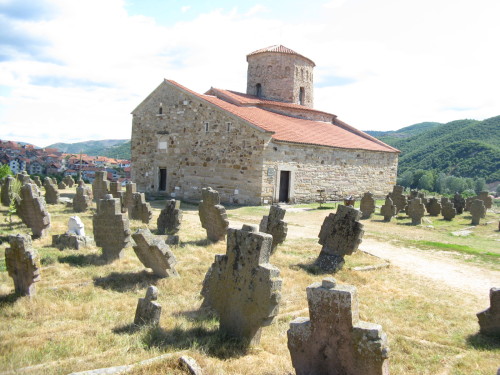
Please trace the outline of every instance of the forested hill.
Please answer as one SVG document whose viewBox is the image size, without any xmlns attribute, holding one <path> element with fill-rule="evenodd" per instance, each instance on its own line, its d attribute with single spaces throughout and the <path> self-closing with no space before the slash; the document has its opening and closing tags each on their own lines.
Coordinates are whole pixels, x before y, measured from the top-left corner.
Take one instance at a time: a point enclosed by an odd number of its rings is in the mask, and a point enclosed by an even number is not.
<svg viewBox="0 0 500 375">
<path fill-rule="evenodd" d="M 482 121 L 472 120 L 458 120 L 443 124 L 439 123 L 422 123 L 403 128 L 399 130 L 386 132 L 372 131 L 365 131 L 369 134 L 374 136 L 401 151 L 399 162 L 398 174 L 419 169 L 432 170 L 460 177 L 483 178 L 488 182 L 500 181 L 500 115 Z"/>
<path fill-rule="evenodd" d="M 95 156 L 104 156 L 130 160 L 130 141 L 125 139 L 126 140 L 96 140 L 74 143 L 56 143 L 46 147 L 52 148 L 56 148 L 63 152 L 77 154 L 81 152 L 88 155 Z"/>
</svg>

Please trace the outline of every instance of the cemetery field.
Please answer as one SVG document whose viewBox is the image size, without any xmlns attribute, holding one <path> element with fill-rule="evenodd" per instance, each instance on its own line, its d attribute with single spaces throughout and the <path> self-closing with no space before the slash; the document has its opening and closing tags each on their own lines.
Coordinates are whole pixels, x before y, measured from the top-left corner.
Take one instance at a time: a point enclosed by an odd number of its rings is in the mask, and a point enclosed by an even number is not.
<svg viewBox="0 0 500 375">
<path fill-rule="evenodd" d="M 263 328 L 260 344 L 247 350 L 242 345 L 219 335 L 217 319 L 199 310 L 202 300 L 200 295 L 203 279 L 216 254 L 226 253 L 225 241 L 211 244 L 200 224 L 196 205 L 183 204 L 184 215 L 180 233 L 181 245 L 171 247 L 177 259 L 179 278 L 159 279 L 146 270 L 131 248 L 126 249 L 124 258 L 107 265 L 102 259 L 100 248 L 60 251 L 52 247 L 50 236 L 32 242 L 41 259 L 41 281 L 36 284 L 37 296 L 16 298 L 13 283 L 6 271 L 4 256 L 8 234 L 30 233 L 16 216 L 9 222 L 5 206 L 0 209 L 0 329 L 0 374 L 63 374 L 106 367 L 128 365 L 162 355 L 158 361 L 134 366 L 130 374 L 187 374 L 177 366 L 180 355 L 194 357 L 206 374 L 294 374 L 287 346 L 287 329 L 294 318 L 308 315 L 305 287 L 327 276 L 311 266 L 321 249 L 316 239 L 323 220 L 334 209 L 316 209 L 317 205 L 287 206 L 288 237 L 271 258 L 271 263 L 280 269 L 283 283 L 279 314 L 271 326 Z M 356 267 L 386 265 L 384 259 L 359 251 L 347 257 L 345 267 L 334 276 L 338 282 L 353 285 L 358 289 L 360 319 L 380 324 L 388 336 L 390 351 L 389 359 L 391 375 L 491 375 L 500 367 L 500 340 L 479 335 L 476 314 L 489 306 L 488 293 L 476 293 L 433 280 L 394 265 L 363 271 Z M 371 244 L 411 247 L 426 257 L 430 253 L 443 252 L 452 263 L 475 266 L 500 275 L 500 234 L 498 230 L 499 213 L 489 212 L 480 225 L 471 229 L 468 212 L 450 223 L 426 216 L 422 226 L 409 226 L 410 219 L 402 217 L 385 224 L 378 214 L 364 221 L 366 242 L 359 247 L 369 253 Z M 144 297 L 148 285 L 157 285 L 162 312 L 160 326 L 136 328 L 133 323 L 138 298 Z M 230 225 L 241 227 L 242 223 L 257 224 L 270 207 L 227 208 Z M 59 205 L 48 205 L 52 220 L 51 235 L 66 232 L 68 217 L 75 215 L 71 208 Z M 165 201 L 153 201 L 154 217 L 149 225 L 131 220 L 131 232 L 148 226 L 154 234 L 157 218 Z M 92 211 L 79 215 L 84 223 L 87 235 L 92 235 Z M 450 233 L 465 230 L 472 231 L 466 236 L 457 236 Z M 72 196 L 74 190 L 66 189 L 65 195 Z"/>
</svg>

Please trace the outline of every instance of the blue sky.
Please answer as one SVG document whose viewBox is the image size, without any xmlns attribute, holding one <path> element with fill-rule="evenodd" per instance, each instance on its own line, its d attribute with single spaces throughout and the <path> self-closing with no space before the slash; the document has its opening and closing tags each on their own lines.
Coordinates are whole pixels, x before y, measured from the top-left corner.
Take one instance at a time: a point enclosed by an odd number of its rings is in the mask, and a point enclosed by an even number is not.
<svg viewBox="0 0 500 375">
<path fill-rule="evenodd" d="M 58 0 L 0 0 L 0 138 L 29 142 L 42 146 L 61 141 L 72 142 L 94 139 L 129 138 L 131 130 L 131 111 L 165 78 L 172 79 L 198 92 L 204 92 L 212 86 L 240 91 L 246 90 L 246 53 L 275 44 L 282 44 L 315 61 L 315 108 L 335 114 L 344 121 L 362 130 L 393 130 L 424 121 L 445 122 L 463 118 L 483 119 L 500 114 L 499 75 L 500 55 L 498 48 L 500 0 L 355 0 L 265 1 L 95 0 L 78 1 Z"/>
</svg>

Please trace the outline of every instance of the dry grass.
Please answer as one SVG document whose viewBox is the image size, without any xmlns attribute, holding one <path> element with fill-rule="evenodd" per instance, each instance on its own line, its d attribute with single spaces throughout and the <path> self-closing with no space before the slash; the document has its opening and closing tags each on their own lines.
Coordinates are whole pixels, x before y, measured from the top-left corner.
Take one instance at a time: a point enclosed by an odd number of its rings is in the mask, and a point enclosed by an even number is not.
<svg viewBox="0 0 500 375">
<path fill-rule="evenodd" d="M 286 342 L 286 333 L 290 321 L 297 316 L 307 316 L 306 286 L 324 277 L 308 266 L 318 255 L 320 248 L 315 237 L 328 210 L 318 210 L 286 213 L 290 224 L 290 237 L 272 258 L 272 263 L 280 268 L 283 285 L 280 313 L 273 325 L 264 329 L 260 345 L 246 350 L 236 342 L 226 340 L 217 333 L 217 319 L 199 312 L 201 283 L 214 255 L 225 252 L 225 243 L 210 244 L 206 240 L 194 206 L 186 206 L 181 236 L 183 245 L 173 249 L 178 261 L 179 279 L 157 279 L 145 270 L 131 249 L 127 249 L 125 258 L 108 265 L 101 261 L 99 248 L 82 251 L 61 251 L 51 248 L 49 238 L 33 241 L 43 262 L 42 281 L 37 284 L 37 296 L 33 299 L 13 297 L 13 283 L 3 268 L 5 242 L 0 256 L 0 371 L 36 366 L 26 370 L 26 374 L 66 374 L 70 372 L 134 363 L 165 353 L 182 351 L 195 358 L 208 374 L 284 374 L 293 373 Z M 347 259 L 346 267 L 335 276 L 339 282 L 352 284 L 358 288 L 360 303 L 360 316 L 364 320 L 380 323 L 388 335 L 391 349 L 390 365 L 392 374 L 412 375 L 419 374 L 493 374 L 500 365 L 500 341 L 479 336 L 475 313 L 485 308 L 484 296 L 473 296 L 412 275 L 393 267 L 370 272 L 354 272 L 351 267 L 381 263 L 378 259 L 359 252 Z M 164 306 L 159 328 L 145 327 L 138 329 L 132 325 L 137 300 L 151 283 L 160 289 L 159 302 Z M 132 374 L 184 374 L 177 364 L 177 356 L 135 368 Z M 235 222 L 258 222 L 266 207 L 230 209 L 230 218 Z M 67 220 L 73 213 L 62 205 L 50 206 L 53 222 L 51 233 L 65 232 Z M 6 211 L 2 211 L 1 236 L 21 230 L 27 232 L 20 223 L 14 223 L 12 231 L 2 222 Z M 366 220 L 367 236 L 380 236 L 376 231 L 383 223 Z M 88 233 L 92 233 L 91 213 L 80 215 Z M 154 202 L 155 214 L 150 228 L 154 229 L 162 202 Z M 390 223 L 391 228 L 401 229 L 407 237 L 406 226 Z M 133 230 L 145 226 L 138 222 L 132 222 Z M 303 230 L 303 235 L 292 235 Z"/>
</svg>

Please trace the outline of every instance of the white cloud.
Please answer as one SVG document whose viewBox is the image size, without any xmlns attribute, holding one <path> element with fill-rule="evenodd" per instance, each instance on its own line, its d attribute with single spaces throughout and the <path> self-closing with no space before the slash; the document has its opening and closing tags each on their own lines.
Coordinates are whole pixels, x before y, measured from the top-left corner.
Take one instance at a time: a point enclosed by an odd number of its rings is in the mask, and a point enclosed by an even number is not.
<svg viewBox="0 0 500 375">
<path fill-rule="evenodd" d="M 191 6 L 182 6 L 181 8 L 181 12 L 184 13 L 188 12 L 191 8 Z"/>
</svg>

